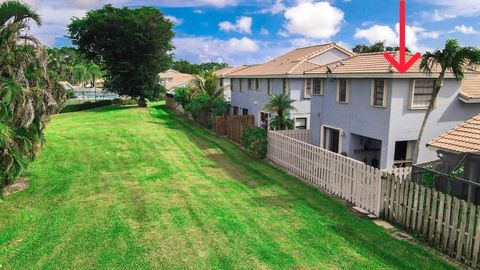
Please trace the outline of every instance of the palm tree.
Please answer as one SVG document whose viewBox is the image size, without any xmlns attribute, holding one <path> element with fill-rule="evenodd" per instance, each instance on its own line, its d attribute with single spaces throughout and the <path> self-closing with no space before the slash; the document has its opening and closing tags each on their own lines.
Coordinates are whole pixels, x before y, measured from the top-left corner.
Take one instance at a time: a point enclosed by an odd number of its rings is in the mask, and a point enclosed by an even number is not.
<svg viewBox="0 0 480 270">
<path fill-rule="evenodd" d="M 43 131 L 51 114 L 57 113 L 65 103 L 66 99 L 65 90 L 53 79 L 47 69 L 48 63 L 48 56 L 40 42 L 33 36 L 28 35 L 29 24 L 30 20 L 40 26 L 41 22 L 39 15 L 28 6 L 17 1 L 7 1 L 0 4 L 0 149 L 0 185 L 9 183 L 19 176 L 25 167 L 37 154 L 43 144 Z"/>
<path fill-rule="evenodd" d="M 287 96 L 283 94 L 278 94 L 280 95 L 275 95 L 271 96 L 268 102 L 265 106 L 265 109 L 271 112 L 276 112 L 276 114 L 271 120 L 269 125 L 271 130 L 277 130 L 294 129 L 294 123 L 292 119 L 287 118 L 285 114 L 290 110 L 296 110 L 296 108 L 292 105 L 294 101 Z"/>
<path fill-rule="evenodd" d="M 97 78 L 102 75 L 102 71 L 100 67 L 92 61 L 90 61 L 87 65 L 87 72 L 88 74 L 92 80 L 92 84 L 94 89 L 95 95 L 95 101 L 97 100 L 97 96 L 96 83 Z"/>
<path fill-rule="evenodd" d="M 219 86 L 219 77 L 215 75 L 212 71 L 203 71 L 198 76 L 197 74 L 190 83 L 191 95 L 191 99 L 201 93 L 207 94 L 212 100 L 216 100 L 224 97 L 223 96 L 224 88 Z"/>
<path fill-rule="evenodd" d="M 447 40 L 444 50 L 437 50 L 434 52 L 426 52 L 423 56 L 420 65 L 420 69 L 428 75 L 432 75 L 434 70 L 440 70 L 438 78 L 435 81 L 432 97 L 426 112 L 422 123 L 413 157 L 413 162 L 417 164 L 421 139 L 422 139 L 426 124 L 436 102 L 436 100 L 443 84 L 445 76 L 447 71 L 451 71 L 455 77 L 457 81 L 461 81 L 464 77 L 465 70 L 470 69 L 475 69 L 475 66 L 480 64 L 480 49 L 473 47 L 461 47 L 458 40 Z"/>
</svg>

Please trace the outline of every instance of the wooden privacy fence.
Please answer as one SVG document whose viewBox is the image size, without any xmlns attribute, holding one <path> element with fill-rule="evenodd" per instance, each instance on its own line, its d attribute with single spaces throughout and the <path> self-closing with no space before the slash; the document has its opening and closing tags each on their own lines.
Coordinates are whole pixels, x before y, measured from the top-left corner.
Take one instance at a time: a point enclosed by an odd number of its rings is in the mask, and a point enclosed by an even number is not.
<svg viewBox="0 0 480 270">
<path fill-rule="evenodd" d="M 252 115 L 241 116 L 218 116 L 214 118 L 213 130 L 217 135 L 222 136 L 226 136 L 230 139 L 238 143 L 241 143 L 241 137 L 243 134 L 243 129 L 254 126 L 254 116 Z"/>
<path fill-rule="evenodd" d="M 267 158 L 294 175 L 303 179 L 314 186 L 319 187 L 358 206 L 375 214 L 380 216 L 381 204 L 381 180 L 382 172 L 361 162 L 332 152 L 287 136 L 278 132 L 269 132 L 268 137 L 268 149 Z"/>
<path fill-rule="evenodd" d="M 311 143 L 311 134 L 310 130 L 306 129 L 297 129 L 293 130 L 290 130 L 276 131 L 277 133 L 293 138 L 306 143 Z"/>
<path fill-rule="evenodd" d="M 431 245 L 439 248 L 450 256 L 474 268 L 479 267 L 480 235 L 480 208 L 475 205 L 427 187 L 418 184 L 412 181 L 407 181 L 396 176 L 389 174 L 382 179 L 383 208 L 382 215 L 383 219 L 387 220 L 422 236 L 424 240 L 430 243 Z"/>
</svg>

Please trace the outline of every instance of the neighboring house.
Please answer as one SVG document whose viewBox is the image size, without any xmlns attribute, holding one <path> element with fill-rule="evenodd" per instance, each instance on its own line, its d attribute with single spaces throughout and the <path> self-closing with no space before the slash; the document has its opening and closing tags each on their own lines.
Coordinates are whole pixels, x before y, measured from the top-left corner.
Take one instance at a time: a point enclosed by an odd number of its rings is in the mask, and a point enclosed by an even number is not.
<svg viewBox="0 0 480 270">
<path fill-rule="evenodd" d="M 450 192 L 448 193 L 479 205 L 480 203 L 480 113 L 469 120 L 429 142 L 427 146 L 437 152 L 440 159 L 428 164 L 423 164 L 418 168 L 420 172 L 427 170 L 436 173 L 435 183 L 437 190 L 444 190 Z M 477 183 L 475 186 L 472 182 Z M 419 175 L 424 175 L 424 172 Z"/>
<path fill-rule="evenodd" d="M 194 77 L 193 75 L 189 74 L 182 73 L 172 69 L 170 69 L 159 74 L 162 83 L 165 87 L 167 91 L 167 94 L 173 95 L 176 88 L 187 86 L 188 84 Z"/>
<path fill-rule="evenodd" d="M 214 74 L 219 77 L 219 87 L 223 87 L 225 100 L 230 101 L 231 101 L 231 79 L 227 76 L 231 73 L 239 71 L 248 67 L 249 66 L 240 66 L 236 67 L 228 67 L 220 69 L 221 70 L 214 71 Z"/>
<path fill-rule="evenodd" d="M 357 54 L 344 60 L 306 71 L 304 75 L 310 77 L 320 85 L 320 90 L 313 92 L 311 103 L 311 125 L 312 143 L 335 152 L 340 153 L 382 169 L 397 166 L 410 166 L 413 153 L 421 125 L 432 94 L 435 77 L 439 75 L 437 70 L 430 78 L 419 70 L 419 61 L 405 74 L 398 73 L 385 59 L 382 53 Z M 480 95 L 479 74 L 467 71 L 463 84 L 455 80 L 451 73 L 447 73 L 435 107 L 431 114 L 422 139 L 418 162 L 422 163 L 436 159 L 438 153 L 425 147 L 427 142 L 480 112 Z M 397 59 L 399 52 L 391 52 Z"/>
<path fill-rule="evenodd" d="M 330 63 L 345 59 L 354 55 L 352 52 L 334 43 L 328 43 L 319 45 L 296 49 L 274 59 L 262 64 L 250 66 L 234 72 L 231 72 L 225 77 L 231 80 L 231 114 L 236 115 L 255 115 L 256 126 L 266 126 L 271 115 L 264 108 L 269 99 L 270 95 L 283 93 L 287 95 L 296 102 L 292 103 L 296 110 L 289 112 L 289 117 L 295 121 L 296 128 L 303 129 L 308 129 L 310 126 L 310 100 L 313 92 L 318 91 L 319 86 L 316 80 L 307 79 L 304 73 L 306 71 Z"/>
</svg>

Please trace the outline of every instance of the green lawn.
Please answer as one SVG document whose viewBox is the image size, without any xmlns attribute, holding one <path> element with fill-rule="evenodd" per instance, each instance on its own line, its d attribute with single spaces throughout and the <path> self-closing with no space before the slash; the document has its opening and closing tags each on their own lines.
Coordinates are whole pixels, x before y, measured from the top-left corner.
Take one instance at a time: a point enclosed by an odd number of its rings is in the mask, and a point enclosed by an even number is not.
<svg viewBox="0 0 480 270">
<path fill-rule="evenodd" d="M 452 267 L 442 260 L 411 244 L 394 239 L 370 221 L 352 214 L 343 203 L 337 201 L 264 162 L 252 160 L 231 143 L 171 114 L 162 104 L 147 109 L 110 107 L 55 116 L 48 128 L 46 146 L 41 155 L 29 168 L 30 188 L 5 198 L 0 204 L 0 269 L 159 269 L 204 269 L 208 268 L 229 269 L 447 269 Z"/>
</svg>

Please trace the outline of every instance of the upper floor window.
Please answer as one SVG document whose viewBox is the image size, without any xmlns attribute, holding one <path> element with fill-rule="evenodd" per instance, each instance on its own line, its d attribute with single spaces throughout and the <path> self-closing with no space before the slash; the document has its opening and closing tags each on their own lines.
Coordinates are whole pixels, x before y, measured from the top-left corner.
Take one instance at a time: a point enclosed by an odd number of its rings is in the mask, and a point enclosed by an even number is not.
<svg viewBox="0 0 480 270">
<path fill-rule="evenodd" d="M 239 79 L 239 91 L 242 92 L 243 91 L 242 84 L 242 79 Z"/>
<path fill-rule="evenodd" d="M 342 103 L 348 103 L 349 101 L 349 92 L 348 81 L 345 79 L 338 79 L 337 84 L 337 102 Z"/>
<path fill-rule="evenodd" d="M 248 79 L 248 88 L 249 90 L 253 90 L 254 79 Z"/>
<path fill-rule="evenodd" d="M 376 79 L 374 80 L 373 81 L 372 87 L 371 104 L 372 106 L 381 107 L 386 107 L 386 103 L 387 89 L 386 80 L 382 79 Z"/>
<path fill-rule="evenodd" d="M 288 94 L 288 80 L 285 78 L 283 78 L 282 83 L 282 92 L 285 96 L 286 95 Z"/>
<path fill-rule="evenodd" d="M 224 83 L 223 78 L 220 78 L 219 81 L 220 87 L 223 87 L 224 85 Z"/>
<path fill-rule="evenodd" d="M 433 93 L 435 84 L 435 80 L 429 79 L 418 79 L 413 81 L 413 85 L 411 97 L 411 101 L 410 108 L 413 109 L 427 109 L 433 97 Z"/>
<path fill-rule="evenodd" d="M 255 84 L 255 90 L 260 90 L 260 79 L 256 78 L 255 80 L 254 78 Z"/>
<path fill-rule="evenodd" d="M 304 97 L 306 98 L 310 98 L 312 94 L 315 95 L 323 95 L 323 91 L 322 80 L 319 78 L 308 78 L 310 79 L 305 79 L 305 92 Z"/>
<path fill-rule="evenodd" d="M 272 95 L 272 79 L 267 79 L 267 87 L 268 95 Z"/>
</svg>

